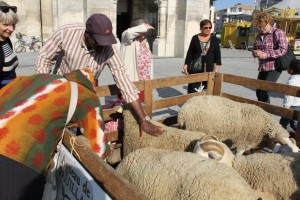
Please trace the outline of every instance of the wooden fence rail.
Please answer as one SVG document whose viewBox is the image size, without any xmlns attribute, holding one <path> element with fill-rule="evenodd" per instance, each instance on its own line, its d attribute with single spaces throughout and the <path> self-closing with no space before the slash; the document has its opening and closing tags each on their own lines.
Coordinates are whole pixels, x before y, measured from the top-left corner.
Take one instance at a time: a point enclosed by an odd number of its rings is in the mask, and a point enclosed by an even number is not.
<svg viewBox="0 0 300 200">
<path fill-rule="evenodd" d="M 153 112 L 159 109 L 171 107 L 177 105 L 181 105 L 188 99 L 194 96 L 203 95 L 216 95 L 221 96 L 240 102 L 254 104 L 262 108 L 268 112 L 274 115 L 290 119 L 294 119 L 298 120 L 299 116 L 299 111 L 290 110 L 283 107 L 274 105 L 243 97 L 223 92 L 224 83 L 256 89 L 261 89 L 282 94 L 285 94 L 293 96 L 300 97 L 300 88 L 298 87 L 286 85 L 287 84 L 276 83 L 238 76 L 212 72 L 208 72 L 210 73 L 195 74 L 187 76 L 181 76 L 136 82 L 135 84 L 139 90 L 144 90 L 145 92 L 144 107 L 147 114 L 151 117 Z M 154 90 L 166 87 L 172 87 L 180 85 L 185 85 L 197 81 L 207 81 L 208 85 L 207 90 L 199 93 L 187 94 L 158 99 L 153 99 L 153 92 Z M 100 98 L 121 93 L 115 85 L 109 85 L 107 86 L 101 86 L 97 87 L 97 94 Z M 176 123 L 176 116 L 172 116 L 168 118 L 158 118 L 157 121 L 160 121 L 170 125 Z M 111 109 L 104 110 L 104 119 L 109 120 L 111 114 L 115 112 Z M 118 137 L 118 133 L 110 133 L 110 139 L 115 141 Z M 296 136 L 300 136 L 300 131 L 298 128 Z M 298 143 L 300 138 L 296 137 Z"/>
</svg>

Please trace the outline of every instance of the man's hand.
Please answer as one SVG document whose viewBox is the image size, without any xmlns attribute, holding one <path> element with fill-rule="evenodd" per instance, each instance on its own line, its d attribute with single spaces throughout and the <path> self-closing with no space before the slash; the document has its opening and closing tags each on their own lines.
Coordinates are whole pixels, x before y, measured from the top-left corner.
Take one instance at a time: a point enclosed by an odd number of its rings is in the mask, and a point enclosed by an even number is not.
<svg viewBox="0 0 300 200">
<path fill-rule="evenodd" d="M 142 138 L 145 132 L 149 134 L 150 135 L 154 136 L 158 136 L 162 134 L 163 133 L 163 129 L 160 127 L 154 125 L 150 122 L 145 120 L 146 115 L 142 107 L 141 102 L 137 99 L 136 101 L 132 102 L 131 101 L 131 105 L 138 117 L 140 124 L 139 122 L 140 134 L 140 138 Z"/>
<path fill-rule="evenodd" d="M 156 136 L 155 137 L 162 135 L 164 131 L 161 127 L 154 125 L 150 122 L 145 121 L 141 121 L 140 124 L 139 129 L 140 127 L 140 139 L 143 138 L 145 132 L 152 136 Z"/>
</svg>

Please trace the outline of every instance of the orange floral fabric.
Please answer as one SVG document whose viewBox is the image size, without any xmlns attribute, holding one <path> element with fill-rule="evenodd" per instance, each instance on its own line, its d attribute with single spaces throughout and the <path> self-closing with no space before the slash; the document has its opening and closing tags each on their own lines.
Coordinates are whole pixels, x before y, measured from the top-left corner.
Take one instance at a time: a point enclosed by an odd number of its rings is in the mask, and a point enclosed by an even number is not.
<svg viewBox="0 0 300 200">
<path fill-rule="evenodd" d="M 87 137 L 94 152 L 104 159 L 109 153 L 109 148 L 106 135 L 104 133 L 104 125 L 102 117 L 102 109 L 98 98 L 90 81 L 86 77 L 93 79 L 92 73 L 85 69 L 81 71 L 77 70 L 66 75 L 66 78 L 59 75 L 43 74 L 38 74 L 26 77 L 22 76 L 15 79 L 9 84 L 0 90 L 0 154 L 1 154 L 26 165 L 41 173 L 43 173 L 47 164 L 51 159 L 50 155 L 55 147 L 56 142 L 60 137 L 64 128 L 68 112 L 71 92 L 69 80 L 79 82 L 78 87 L 78 99 L 76 109 L 70 123 L 75 123 L 82 124 L 81 128 L 83 135 Z"/>
</svg>

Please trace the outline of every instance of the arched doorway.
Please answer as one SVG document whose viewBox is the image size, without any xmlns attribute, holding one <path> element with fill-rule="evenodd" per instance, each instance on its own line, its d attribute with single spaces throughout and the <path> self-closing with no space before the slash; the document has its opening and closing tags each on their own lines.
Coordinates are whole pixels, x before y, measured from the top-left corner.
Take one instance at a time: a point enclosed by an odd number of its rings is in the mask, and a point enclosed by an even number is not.
<svg viewBox="0 0 300 200">
<path fill-rule="evenodd" d="M 157 36 L 158 18 L 158 7 L 154 2 L 153 0 L 118 0 L 117 7 L 117 30 L 116 32 L 119 39 L 121 40 L 121 35 L 123 31 L 127 29 L 130 25 L 131 21 L 136 18 L 143 18 L 147 20 L 149 24 L 151 24 L 155 29 L 148 32 L 146 37 L 147 37 L 151 49 L 152 51 L 153 42 Z"/>
</svg>

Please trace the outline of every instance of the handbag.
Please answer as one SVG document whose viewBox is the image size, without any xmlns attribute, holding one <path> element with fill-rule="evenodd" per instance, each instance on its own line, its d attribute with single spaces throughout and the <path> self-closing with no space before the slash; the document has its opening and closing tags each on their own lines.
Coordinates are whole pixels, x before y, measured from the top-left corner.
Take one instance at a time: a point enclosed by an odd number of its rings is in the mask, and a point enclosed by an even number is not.
<svg viewBox="0 0 300 200">
<path fill-rule="evenodd" d="M 288 47 L 286 54 L 283 55 L 275 59 L 275 66 L 280 69 L 284 71 L 288 69 L 289 66 L 291 61 L 297 58 L 295 56 L 292 49 L 291 48 L 289 44 Z M 274 48 L 278 49 L 278 42 L 276 42 L 277 40 L 275 38 L 275 30 L 273 33 L 273 42 Z"/>
<path fill-rule="evenodd" d="M 188 69 L 188 73 L 191 74 L 200 73 L 202 69 L 202 56 L 200 55 L 199 57 L 191 61 L 191 62 Z"/>
<path fill-rule="evenodd" d="M 202 59 L 202 55 L 201 55 L 195 59 L 191 61 L 190 65 L 188 67 L 188 72 L 189 74 L 193 74 L 202 72 L 203 64 Z M 211 37 L 206 44 L 204 48 L 204 49 L 209 48 L 210 44 Z"/>
<path fill-rule="evenodd" d="M 59 158 L 60 153 L 60 149 L 62 144 L 63 137 L 66 127 L 74 113 L 76 108 L 78 96 L 78 87 L 77 83 L 70 81 L 71 87 L 71 95 L 68 113 L 67 118 L 63 132 L 61 137 L 57 144 L 56 151 L 52 159 L 54 161 L 54 165 L 52 169 L 49 168 L 47 173 L 42 200 L 56 200 L 57 194 L 57 182 L 56 178 L 57 166 L 57 162 Z"/>
</svg>

